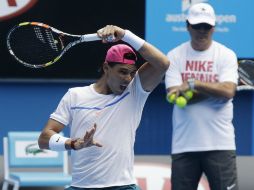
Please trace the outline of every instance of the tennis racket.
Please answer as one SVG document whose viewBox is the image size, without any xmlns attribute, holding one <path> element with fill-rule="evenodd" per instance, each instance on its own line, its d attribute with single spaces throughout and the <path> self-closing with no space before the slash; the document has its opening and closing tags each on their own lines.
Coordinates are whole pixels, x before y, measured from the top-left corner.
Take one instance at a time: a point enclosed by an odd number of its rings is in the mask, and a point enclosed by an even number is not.
<svg viewBox="0 0 254 190">
<path fill-rule="evenodd" d="M 9 32 L 7 36 L 7 47 L 11 55 L 20 63 L 27 67 L 34 68 L 43 68 L 51 65 L 56 62 L 72 47 L 80 43 L 92 41 L 101 40 L 96 33 L 83 35 L 75 35 L 66 33 L 52 27 L 46 24 L 35 22 L 23 22 L 13 27 Z M 113 41 L 115 36 L 111 36 L 105 40 L 109 41 Z"/>
<path fill-rule="evenodd" d="M 248 90 L 254 90 L 254 61 L 252 60 L 240 60 L 239 63 L 238 68 L 239 80 L 239 84 L 237 88 L 237 91 Z"/>
</svg>

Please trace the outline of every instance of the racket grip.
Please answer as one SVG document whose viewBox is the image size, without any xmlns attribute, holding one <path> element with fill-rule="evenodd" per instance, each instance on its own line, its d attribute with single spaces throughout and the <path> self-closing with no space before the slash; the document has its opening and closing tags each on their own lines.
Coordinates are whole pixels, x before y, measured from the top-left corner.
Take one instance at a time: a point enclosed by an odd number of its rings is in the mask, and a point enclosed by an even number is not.
<svg viewBox="0 0 254 190">
<path fill-rule="evenodd" d="M 85 42 L 94 41 L 103 40 L 96 34 L 98 33 L 92 33 L 94 34 L 90 34 L 82 35 L 81 40 L 81 42 Z M 114 42 L 115 38 L 116 39 L 114 35 L 110 35 L 112 36 L 108 36 L 106 39 L 107 42 Z"/>
<path fill-rule="evenodd" d="M 94 34 L 90 34 L 82 35 L 81 41 L 83 42 L 96 41 L 101 40 L 101 38 L 96 34 L 98 33 L 92 33 Z"/>
</svg>

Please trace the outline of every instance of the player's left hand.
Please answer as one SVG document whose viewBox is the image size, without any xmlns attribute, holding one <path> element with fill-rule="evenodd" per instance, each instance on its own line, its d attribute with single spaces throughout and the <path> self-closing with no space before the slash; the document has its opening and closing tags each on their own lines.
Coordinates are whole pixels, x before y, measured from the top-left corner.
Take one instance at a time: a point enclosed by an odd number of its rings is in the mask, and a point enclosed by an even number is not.
<svg viewBox="0 0 254 190">
<path fill-rule="evenodd" d="M 84 148 L 93 146 L 102 147 L 102 144 L 99 143 L 94 140 L 94 138 L 93 138 L 96 131 L 97 126 L 95 123 L 93 127 L 91 130 L 87 131 L 86 132 L 83 138 L 84 139 L 80 138 L 79 138 L 75 140 L 73 140 L 73 143 L 72 141 L 75 150 L 78 150 Z"/>
</svg>

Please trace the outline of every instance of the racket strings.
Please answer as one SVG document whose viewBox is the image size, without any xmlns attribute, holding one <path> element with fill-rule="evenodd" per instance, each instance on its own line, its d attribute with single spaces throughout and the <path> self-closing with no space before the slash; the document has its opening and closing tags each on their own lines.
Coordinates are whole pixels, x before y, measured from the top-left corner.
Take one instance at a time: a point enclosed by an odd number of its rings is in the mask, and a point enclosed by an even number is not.
<svg viewBox="0 0 254 190">
<path fill-rule="evenodd" d="M 46 43 L 45 39 L 42 34 L 40 30 L 40 28 L 36 27 L 34 27 L 34 30 L 37 38 L 44 43 Z"/>
<path fill-rule="evenodd" d="M 56 43 L 57 45 L 56 41 L 53 36 L 52 32 L 50 30 L 46 30 L 46 34 L 47 40 L 48 41 L 51 48 L 57 52 L 59 52 L 60 51 L 57 46 Z"/>
<path fill-rule="evenodd" d="M 41 28 L 37 27 L 34 27 L 34 31 L 36 35 L 37 38 L 43 43 L 49 43 L 50 47 L 57 52 L 59 51 L 58 47 L 57 47 L 53 36 L 51 31 L 47 29 L 45 29 L 45 35 L 42 34 Z"/>
<path fill-rule="evenodd" d="M 239 63 L 238 71 L 239 75 L 239 78 L 246 83 L 250 85 L 253 85 L 254 83 L 254 62 L 249 60 L 244 60 Z"/>
<path fill-rule="evenodd" d="M 243 65 L 239 68 L 239 72 L 240 72 L 245 75 L 250 77 L 253 76 L 254 76 L 254 72 L 253 68 L 254 66 L 252 65 Z"/>
<path fill-rule="evenodd" d="M 63 48 L 59 38 L 58 39 L 58 35 L 53 35 L 50 29 L 36 26 L 25 26 L 27 27 L 22 27 L 15 29 L 10 37 L 10 45 L 13 52 L 15 52 L 15 56 L 19 59 L 26 63 L 34 65 L 44 64 L 49 62 L 59 55 L 61 51 Z"/>
</svg>

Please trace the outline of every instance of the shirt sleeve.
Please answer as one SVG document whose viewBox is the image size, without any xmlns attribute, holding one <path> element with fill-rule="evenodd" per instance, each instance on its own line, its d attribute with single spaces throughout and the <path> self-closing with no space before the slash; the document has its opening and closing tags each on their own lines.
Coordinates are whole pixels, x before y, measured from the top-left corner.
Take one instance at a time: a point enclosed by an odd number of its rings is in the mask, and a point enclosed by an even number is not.
<svg viewBox="0 0 254 190">
<path fill-rule="evenodd" d="M 144 106 L 146 101 L 148 97 L 151 92 L 150 91 L 148 92 L 143 89 L 138 72 L 137 72 L 135 76 L 131 82 L 128 90 L 130 93 L 130 99 L 128 109 L 132 109 L 134 114 L 133 116 L 133 120 L 134 124 L 130 126 L 133 126 L 132 131 L 133 129 L 133 133 L 135 133 L 135 131 L 139 125 L 141 119 Z"/>
<path fill-rule="evenodd" d="M 70 123 L 71 119 L 71 111 L 70 107 L 71 103 L 71 93 L 69 89 L 68 91 L 63 97 L 59 103 L 56 109 L 50 116 L 50 118 L 55 120 L 65 125 L 66 126 Z"/>
<path fill-rule="evenodd" d="M 135 76 L 131 82 L 130 85 L 131 92 L 135 97 L 137 100 L 142 99 L 145 97 L 146 97 L 152 92 L 148 92 L 143 89 L 140 79 L 138 72 L 137 72 Z"/>
<path fill-rule="evenodd" d="M 232 51 L 230 50 L 225 56 L 224 54 L 224 58 L 221 65 L 220 73 L 219 78 L 219 82 L 232 82 L 236 84 L 238 83 L 238 67 L 237 58 L 236 54 Z"/>
<path fill-rule="evenodd" d="M 177 61 L 173 52 L 174 51 L 170 51 L 167 55 L 169 62 L 170 60 L 170 65 L 165 75 L 165 83 L 166 89 L 171 87 L 174 86 L 178 86 L 182 84 L 182 79 L 180 70 L 180 66 Z"/>
</svg>

